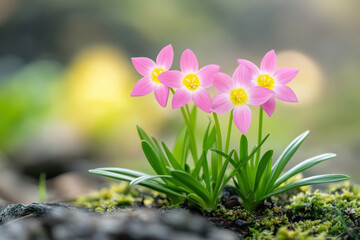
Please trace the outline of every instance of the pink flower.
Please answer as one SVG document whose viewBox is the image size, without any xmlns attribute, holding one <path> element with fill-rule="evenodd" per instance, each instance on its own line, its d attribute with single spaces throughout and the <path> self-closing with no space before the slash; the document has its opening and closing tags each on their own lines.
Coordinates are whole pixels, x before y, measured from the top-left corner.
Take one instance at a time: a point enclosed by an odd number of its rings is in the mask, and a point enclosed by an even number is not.
<svg viewBox="0 0 360 240">
<path fill-rule="evenodd" d="M 167 103 L 169 94 L 169 88 L 161 83 L 158 78 L 160 74 L 169 70 L 172 64 L 174 55 L 173 49 L 171 44 L 169 44 L 160 51 L 156 59 L 156 63 L 152 60 L 148 58 L 144 57 L 140 57 L 132 58 L 133 65 L 137 72 L 143 76 L 135 85 L 132 91 L 131 96 L 143 96 L 148 94 L 154 91 L 156 99 L 162 107 L 165 107 Z"/>
<path fill-rule="evenodd" d="M 220 93 L 213 98 L 211 111 L 218 113 L 227 113 L 233 109 L 233 117 L 235 124 L 240 131 L 244 134 L 248 131 L 251 123 L 251 112 L 248 105 L 262 105 L 273 96 L 273 91 L 263 87 L 253 85 L 251 81 L 251 74 L 249 69 L 245 65 L 241 64 L 235 70 L 232 78 L 222 72 L 215 75 L 214 82 L 214 87 Z"/>
<path fill-rule="evenodd" d="M 261 105 L 265 111 L 270 117 L 273 113 L 275 108 L 275 97 L 280 100 L 288 102 L 299 102 L 294 92 L 287 86 L 285 84 L 291 81 L 298 73 L 298 69 L 290 68 L 281 68 L 277 69 L 277 60 L 276 55 L 274 50 L 271 50 L 264 56 L 261 62 L 260 70 L 256 65 L 249 61 L 244 59 L 238 59 L 238 65 L 243 64 L 249 68 L 251 72 L 252 76 L 252 81 L 255 85 L 265 87 L 269 89 L 274 91 L 274 97 L 271 98 L 265 103 Z"/>
<path fill-rule="evenodd" d="M 159 80 L 166 86 L 174 88 L 177 88 L 172 101 L 172 107 L 175 109 L 181 107 L 185 105 L 192 99 L 195 104 L 201 109 L 206 112 L 210 112 L 211 103 L 211 99 L 208 93 L 205 89 L 211 87 L 213 83 L 213 79 L 216 73 L 220 72 L 220 67 L 217 65 L 208 65 L 198 70 L 199 67 L 197 59 L 194 53 L 190 49 L 186 49 L 182 54 L 180 62 L 181 71 L 168 71 L 163 73 L 159 76 Z"/>
</svg>

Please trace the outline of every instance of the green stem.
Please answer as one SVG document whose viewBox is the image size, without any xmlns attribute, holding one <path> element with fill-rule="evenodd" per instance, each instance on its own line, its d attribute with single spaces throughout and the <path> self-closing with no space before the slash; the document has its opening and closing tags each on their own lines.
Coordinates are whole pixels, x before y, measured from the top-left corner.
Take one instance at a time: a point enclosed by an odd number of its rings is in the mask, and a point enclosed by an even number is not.
<svg viewBox="0 0 360 240">
<path fill-rule="evenodd" d="M 221 131 L 219 121 L 216 113 L 213 112 L 213 116 L 215 124 L 215 126 L 217 137 L 217 144 L 218 150 L 222 151 L 222 142 Z M 221 155 L 218 155 L 218 168 L 220 171 L 222 164 L 222 159 Z"/>
<path fill-rule="evenodd" d="M 196 164 L 198 160 L 197 149 L 196 139 L 194 133 L 190 120 L 190 112 L 188 116 L 187 115 L 185 109 L 186 106 L 188 108 L 187 104 L 185 107 L 181 107 L 180 109 L 184 119 L 186 125 L 190 135 L 190 137 L 191 145 L 190 143 L 191 153 L 195 164 Z M 174 91 L 171 87 L 170 89 L 173 94 L 174 94 Z"/>
<path fill-rule="evenodd" d="M 259 121 L 258 138 L 258 145 L 259 145 L 262 139 L 262 134 L 263 118 L 263 109 L 260 105 L 259 107 Z M 256 155 L 256 166 L 258 166 L 260 158 L 261 152 L 261 147 L 259 147 L 259 148 Z"/>
<path fill-rule="evenodd" d="M 230 114 L 228 128 L 226 141 L 225 146 L 225 153 L 228 153 L 230 141 L 231 136 L 231 132 L 233 120 L 233 109 Z"/>
</svg>

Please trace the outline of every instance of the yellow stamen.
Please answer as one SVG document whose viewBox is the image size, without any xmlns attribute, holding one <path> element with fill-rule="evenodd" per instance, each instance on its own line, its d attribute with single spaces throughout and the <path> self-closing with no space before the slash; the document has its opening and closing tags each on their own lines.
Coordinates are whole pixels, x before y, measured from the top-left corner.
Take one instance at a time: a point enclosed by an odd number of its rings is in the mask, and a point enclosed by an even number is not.
<svg viewBox="0 0 360 240">
<path fill-rule="evenodd" d="M 271 90 L 274 88 L 274 84 L 275 82 L 273 78 L 267 74 L 262 74 L 264 75 L 259 75 L 257 81 L 258 86 L 261 86 L 267 88 Z"/>
<path fill-rule="evenodd" d="M 162 84 L 161 83 L 158 78 L 159 75 L 165 71 L 163 68 L 156 68 L 152 71 L 151 75 L 152 81 L 153 81 L 158 84 Z"/>
<path fill-rule="evenodd" d="M 200 81 L 197 75 L 192 73 L 191 73 L 189 74 L 188 74 L 184 77 L 182 82 L 186 88 L 192 91 L 196 90 L 200 85 Z"/>
<path fill-rule="evenodd" d="M 230 99 L 234 105 L 241 105 L 245 103 L 246 103 L 247 99 L 248 99 L 248 95 L 246 93 L 242 88 L 237 88 L 239 89 L 235 89 L 230 92 Z"/>
</svg>

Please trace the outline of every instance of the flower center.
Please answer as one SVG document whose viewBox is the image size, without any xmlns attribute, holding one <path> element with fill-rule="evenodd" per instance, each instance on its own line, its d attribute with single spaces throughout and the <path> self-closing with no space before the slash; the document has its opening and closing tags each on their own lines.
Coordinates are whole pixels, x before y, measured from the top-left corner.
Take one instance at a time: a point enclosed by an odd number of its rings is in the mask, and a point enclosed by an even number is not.
<svg viewBox="0 0 360 240">
<path fill-rule="evenodd" d="M 257 83 L 259 87 L 260 86 L 267 88 L 271 90 L 274 88 L 274 84 L 275 82 L 273 78 L 267 74 L 263 74 L 265 75 L 259 75 L 257 79 Z"/>
<path fill-rule="evenodd" d="M 230 99 L 234 105 L 241 105 L 245 103 L 246 103 L 247 99 L 248 99 L 248 95 L 246 93 L 242 88 L 237 88 L 239 89 L 235 89 L 230 92 Z"/>
<path fill-rule="evenodd" d="M 158 76 L 165 71 L 163 68 L 156 68 L 152 71 L 151 75 L 152 81 L 153 81 L 158 84 L 162 84 L 161 83 L 158 79 Z"/>
<path fill-rule="evenodd" d="M 184 77 L 182 82 L 187 89 L 193 91 L 197 89 L 200 85 L 200 81 L 197 75 L 192 73 L 191 73 L 189 74 L 188 74 Z"/>
</svg>

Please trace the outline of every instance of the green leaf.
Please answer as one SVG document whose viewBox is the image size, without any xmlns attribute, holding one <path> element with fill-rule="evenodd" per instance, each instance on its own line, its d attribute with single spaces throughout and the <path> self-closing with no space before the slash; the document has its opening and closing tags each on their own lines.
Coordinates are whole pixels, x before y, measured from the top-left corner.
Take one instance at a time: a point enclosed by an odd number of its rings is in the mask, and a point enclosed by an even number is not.
<svg viewBox="0 0 360 240">
<path fill-rule="evenodd" d="M 264 154 L 259 163 L 258 168 L 256 174 L 255 183 L 253 192 L 256 192 L 257 188 L 264 173 L 267 168 L 270 161 L 273 155 L 273 150 L 269 150 Z"/>
<path fill-rule="evenodd" d="M 350 177 L 346 175 L 340 174 L 326 174 L 324 175 L 319 175 L 306 178 L 288 184 L 275 190 L 259 199 L 259 201 L 265 200 L 266 199 L 270 197 L 281 193 L 289 190 L 303 186 L 310 185 L 326 183 L 337 182 L 346 180 L 350 179 Z"/>
<path fill-rule="evenodd" d="M 142 143 L 142 148 L 145 155 L 148 161 L 152 167 L 158 175 L 165 175 L 169 172 L 168 171 L 163 165 L 162 162 L 157 155 L 155 151 L 147 141 L 143 140 Z"/>
<path fill-rule="evenodd" d="M 203 149 L 206 149 L 208 136 L 209 136 L 209 133 L 211 122 L 210 120 L 205 131 L 203 139 Z"/>
<path fill-rule="evenodd" d="M 191 200 L 197 204 L 205 208 L 207 206 L 205 202 L 204 202 L 202 198 L 201 198 L 197 195 L 193 193 L 189 193 L 188 195 L 188 199 Z"/>
<path fill-rule="evenodd" d="M 193 171 L 192 170 L 191 174 L 193 177 L 198 179 L 199 174 L 205 157 L 204 158 L 205 153 L 204 151 L 199 160 L 199 162 L 198 160 L 195 164 L 195 167 Z"/>
<path fill-rule="evenodd" d="M 209 170 L 207 158 L 205 150 L 203 153 L 204 158 L 203 163 L 203 178 L 205 182 L 207 190 L 210 191 L 211 189 L 210 175 Z"/>
<path fill-rule="evenodd" d="M 186 125 L 184 125 L 176 139 L 174 147 L 173 154 L 175 158 L 181 161 L 180 164 L 180 165 L 184 167 L 185 166 L 186 158 L 188 153 L 189 139 L 189 135 L 187 134 L 187 130 Z"/>
<path fill-rule="evenodd" d="M 110 167 L 108 168 L 99 168 L 91 170 L 89 171 L 93 171 L 95 170 L 111 172 L 128 176 L 136 178 L 138 177 L 145 176 L 149 176 L 148 174 L 137 171 L 132 170 L 123 168 L 118 168 Z"/>
<path fill-rule="evenodd" d="M 139 136 L 141 140 L 145 140 L 146 141 L 152 145 L 153 144 L 151 140 L 151 139 L 142 128 L 138 125 L 136 125 L 138 133 Z"/>
<path fill-rule="evenodd" d="M 218 154 L 224 157 L 225 158 L 227 158 L 229 155 L 224 152 L 217 149 L 210 149 L 210 151 L 216 152 Z"/>
<path fill-rule="evenodd" d="M 171 178 L 171 176 L 167 175 L 150 175 L 148 176 L 142 176 L 132 180 L 130 183 L 130 186 L 136 185 L 149 180 L 157 178 Z"/>
<path fill-rule="evenodd" d="M 154 147 L 157 153 L 157 155 L 161 161 L 163 166 L 165 166 L 165 168 L 169 166 L 170 166 L 170 165 L 161 148 L 160 145 L 157 140 L 153 137 L 152 138 L 154 145 Z"/>
<path fill-rule="evenodd" d="M 287 180 L 299 173 L 317 164 L 329 159 L 336 157 L 336 154 L 330 153 L 325 153 L 327 154 L 322 154 L 311 158 L 304 161 L 298 164 L 294 167 L 292 168 L 275 181 L 274 185 L 271 190 L 275 189 Z"/>
<path fill-rule="evenodd" d="M 245 161 L 243 160 L 247 159 L 248 155 L 248 141 L 245 135 L 242 135 L 240 141 L 240 149 L 239 147 L 240 160 Z"/>
<path fill-rule="evenodd" d="M 268 190 L 272 188 L 273 185 L 280 175 L 284 168 L 287 164 L 288 162 L 295 153 L 309 133 L 309 131 L 306 131 L 293 140 L 287 147 L 280 156 L 272 168 L 271 174 L 267 188 Z"/>
<path fill-rule="evenodd" d="M 168 194 L 184 198 L 187 198 L 187 196 L 180 193 L 174 191 L 169 188 L 162 185 L 150 182 L 143 182 L 138 185 L 140 185 L 149 188 L 153 190 L 167 194 Z M 97 169 L 92 169 L 94 170 L 89 170 L 89 172 L 95 174 L 111 178 L 124 181 L 130 182 L 135 179 L 134 178 L 129 176 L 124 175 L 108 171 Z"/>
<path fill-rule="evenodd" d="M 226 184 L 230 179 L 224 179 L 225 173 L 229 162 L 232 158 L 233 153 L 234 155 L 235 150 L 232 150 L 228 156 L 223 164 L 223 165 L 220 171 L 219 176 L 218 176 L 216 185 L 214 190 L 215 196 L 219 196 L 218 195 L 222 189 L 222 186 Z"/>
<path fill-rule="evenodd" d="M 258 150 L 265 142 L 270 135 L 269 133 L 268 133 L 257 146 L 256 146 L 248 157 L 250 159 L 253 157 Z"/>
<path fill-rule="evenodd" d="M 171 174 L 176 181 L 185 188 L 189 190 L 197 195 L 203 199 L 206 203 L 210 201 L 210 197 L 208 192 L 204 186 L 196 179 L 186 172 L 178 170 L 173 170 L 172 169 Z"/>
<path fill-rule="evenodd" d="M 163 141 L 162 144 L 162 145 L 164 149 L 165 153 L 166 154 L 168 159 L 170 163 L 174 169 L 183 170 L 181 166 L 174 156 L 171 152 L 167 146 Z"/>
</svg>

